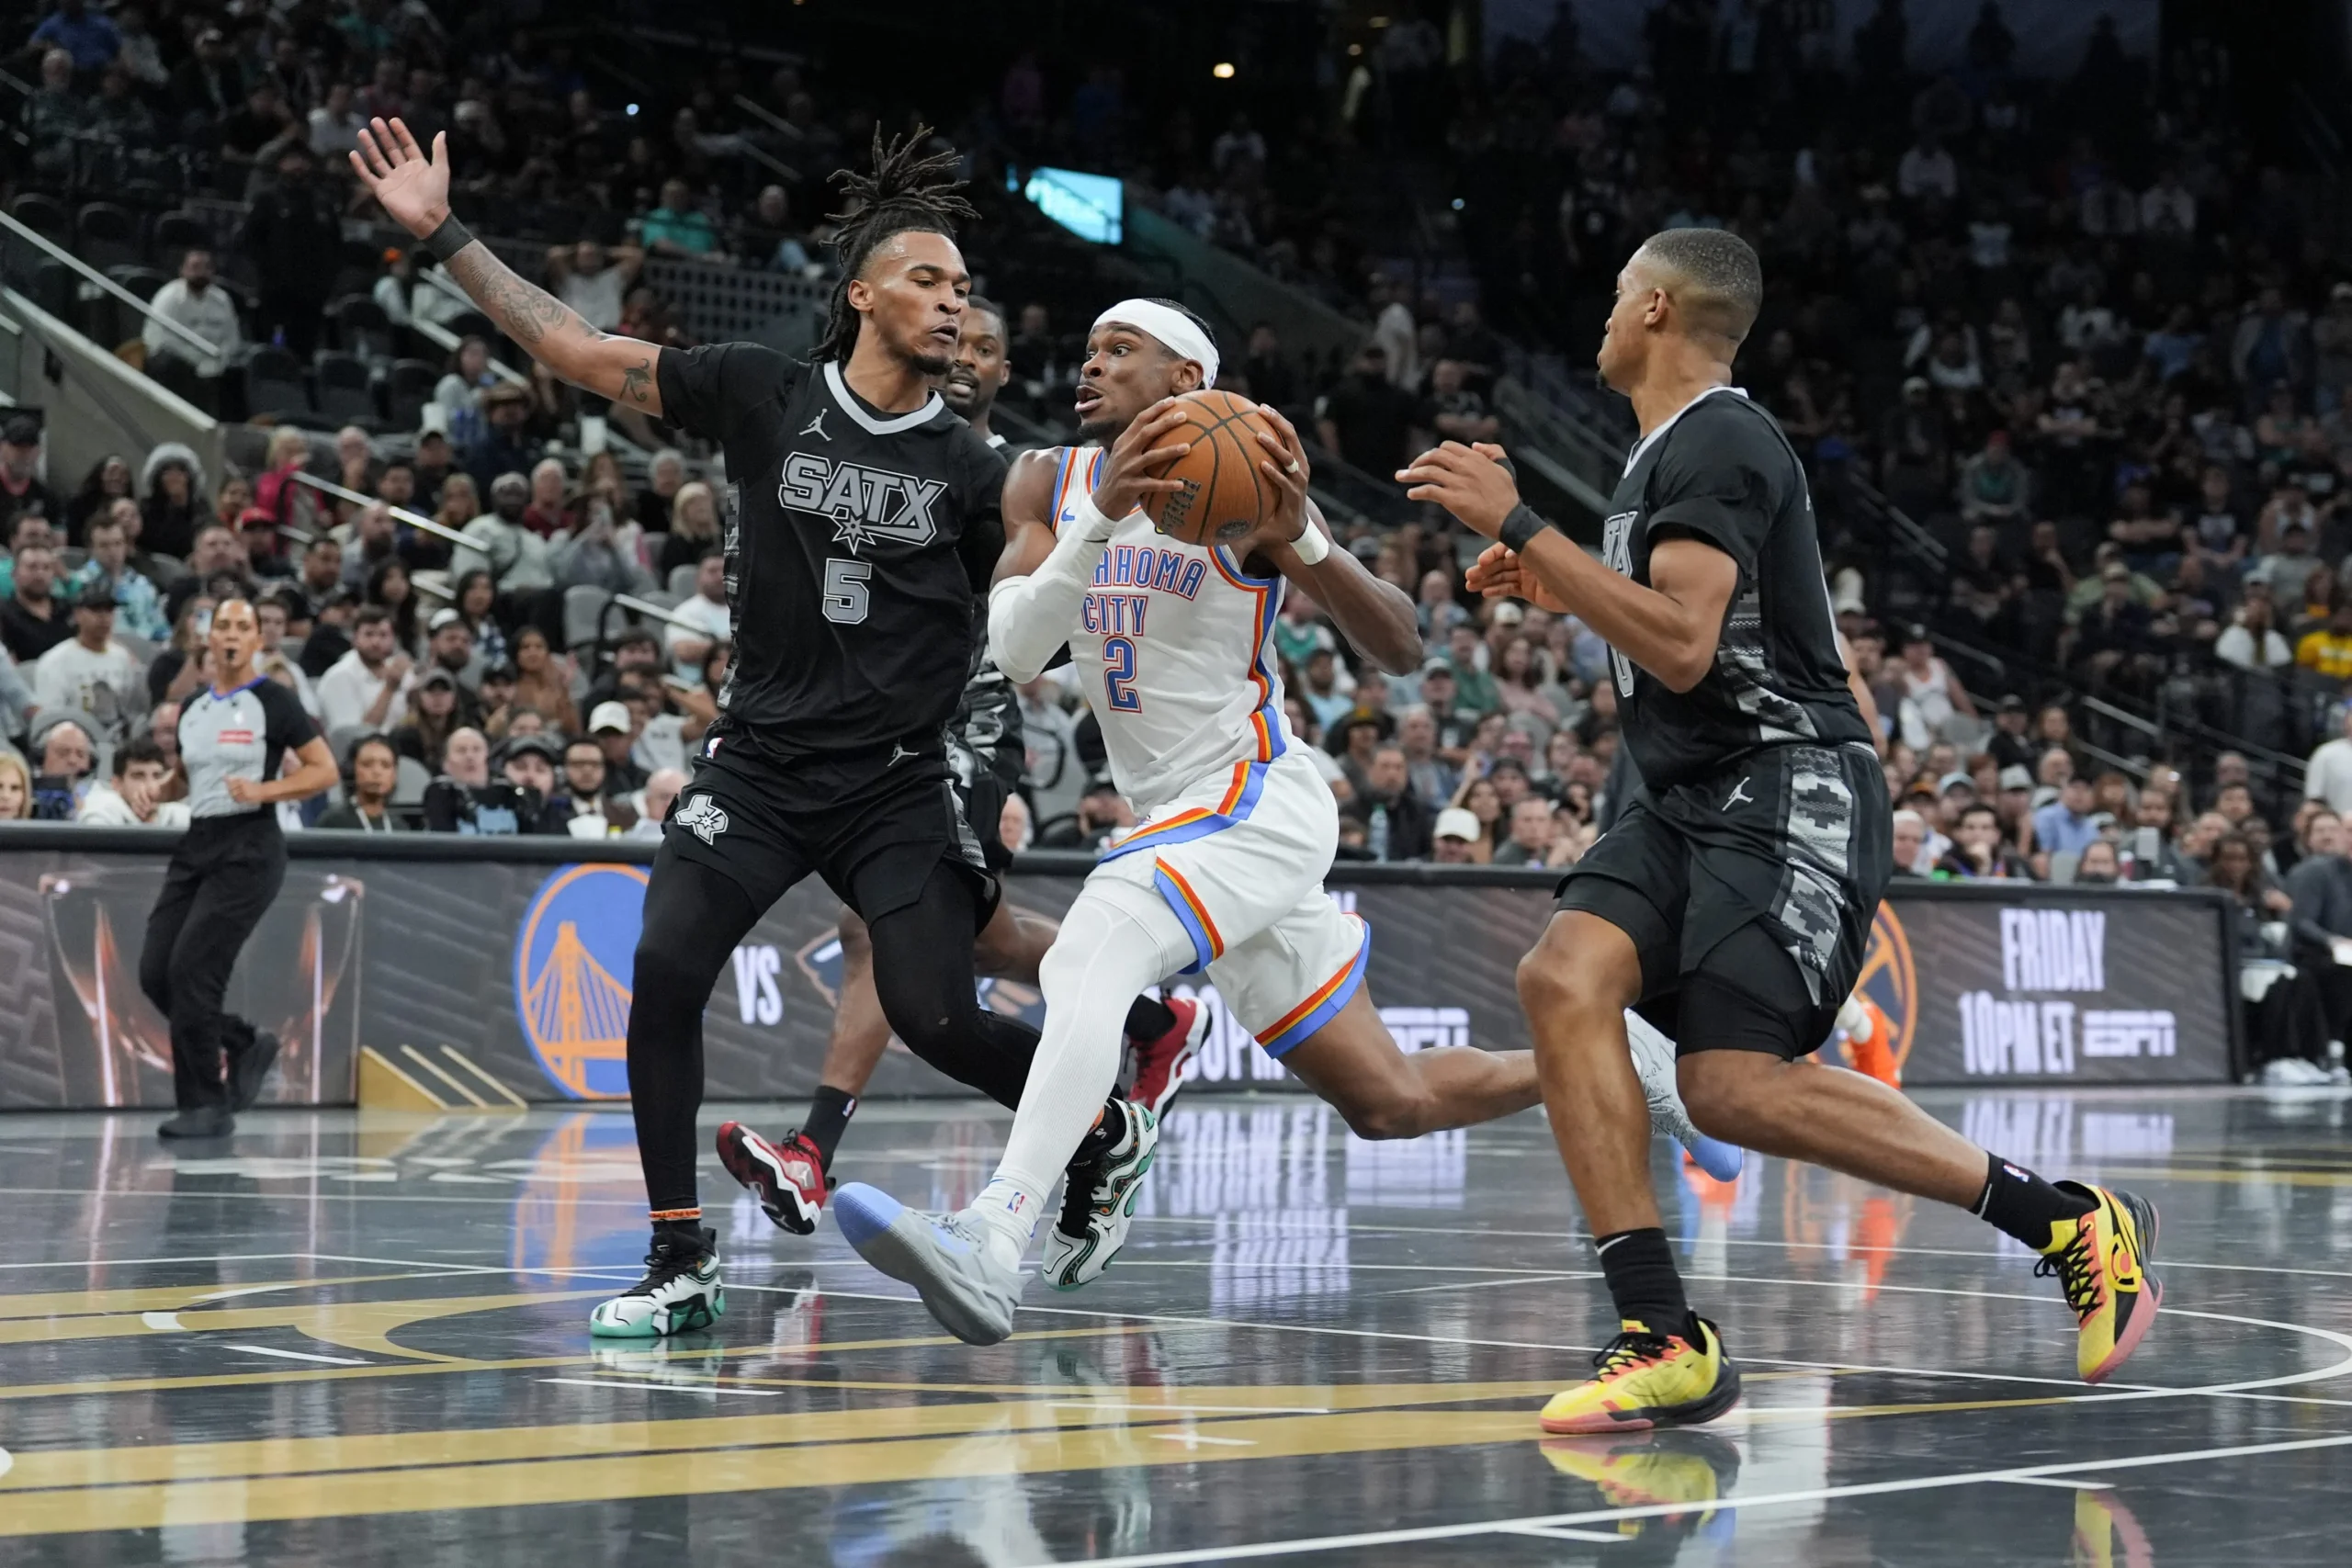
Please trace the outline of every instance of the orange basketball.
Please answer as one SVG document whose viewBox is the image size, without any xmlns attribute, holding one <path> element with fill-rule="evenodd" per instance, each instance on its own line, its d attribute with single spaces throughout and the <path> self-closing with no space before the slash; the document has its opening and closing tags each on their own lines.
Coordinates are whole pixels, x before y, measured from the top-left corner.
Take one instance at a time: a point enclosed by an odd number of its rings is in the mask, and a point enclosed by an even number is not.
<svg viewBox="0 0 2352 1568">
<path fill-rule="evenodd" d="M 1187 422 L 1164 437 L 1154 447 L 1190 443 L 1190 450 L 1158 474 L 1182 482 L 1181 491 L 1148 493 L 1142 507 L 1159 532 L 1194 544 L 1214 545 L 1234 541 L 1256 528 L 1275 501 L 1273 487 L 1257 465 L 1271 456 L 1255 437 L 1259 431 L 1273 434 L 1252 401 L 1229 392 L 1209 389 L 1185 393 L 1180 400 Z"/>
</svg>

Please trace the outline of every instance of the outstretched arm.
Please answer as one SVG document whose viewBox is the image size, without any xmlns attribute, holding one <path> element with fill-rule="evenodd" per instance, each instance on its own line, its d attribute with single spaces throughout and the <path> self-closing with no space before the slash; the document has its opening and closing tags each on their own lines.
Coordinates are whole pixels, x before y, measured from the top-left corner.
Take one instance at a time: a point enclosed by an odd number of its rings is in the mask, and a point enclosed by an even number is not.
<svg viewBox="0 0 2352 1568">
<path fill-rule="evenodd" d="M 1374 577 L 1351 552 L 1330 543 L 1330 529 L 1308 493 L 1309 464 L 1295 427 L 1275 409 L 1261 404 L 1259 412 L 1275 432 L 1257 437 L 1266 449 L 1258 465 L 1274 487 L 1277 498 L 1276 514 L 1255 551 L 1287 579 L 1300 585 L 1330 616 L 1350 644 L 1387 674 L 1408 674 L 1419 665 L 1423 651 L 1413 601 L 1395 585 Z M 1311 528 L 1324 536 L 1324 547 L 1310 565 L 1295 546 Z"/>
<path fill-rule="evenodd" d="M 660 349 L 651 343 L 600 333 L 561 302 L 512 271 L 482 243 L 474 241 L 443 261 L 447 274 L 499 328 L 560 378 L 632 409 L 658 416 L 662 411 L 655 365 Z M 401 120 L 379 118 L 359 132 L 359 147 L 349 158 L 362 183 L 389 215 L 421 240 L 428 238 L 449 219 L 447 133 L 436 134 L 429 157 Z"/>
</svg>

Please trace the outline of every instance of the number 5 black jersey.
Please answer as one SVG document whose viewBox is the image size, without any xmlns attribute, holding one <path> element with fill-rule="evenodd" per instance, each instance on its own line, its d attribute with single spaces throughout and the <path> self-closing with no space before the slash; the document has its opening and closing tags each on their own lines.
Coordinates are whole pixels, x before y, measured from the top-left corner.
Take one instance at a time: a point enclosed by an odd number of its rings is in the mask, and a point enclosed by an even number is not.
<svg viewBox="0 0 2352 1568">
<path fill-rule="evenodd" d="M 1001 550 L 1004 461 L 934 393 L 920 410 L 892 415 L 872 408 L 846 386 L 836 363 L 805 364 L 757 344 L 729 344 L 661 353 L 658 374 L 664 418 L 691 433 L 720 442 L 739 501 L 725 535 L 726 581 L 736 649 L 730 676 L 719 698 L 721 731 L 775 755 L 859 750 L 919 734 L 933 739 L 956 711 L 976 644 L 975 611 Z"/>
</svg>

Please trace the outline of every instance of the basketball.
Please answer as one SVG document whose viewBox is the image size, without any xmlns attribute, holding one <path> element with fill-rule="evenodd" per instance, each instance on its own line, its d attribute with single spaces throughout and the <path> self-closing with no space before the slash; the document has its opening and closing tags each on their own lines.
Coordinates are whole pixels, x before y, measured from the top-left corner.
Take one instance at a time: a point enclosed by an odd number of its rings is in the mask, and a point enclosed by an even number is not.
<svg viewBox="0 0 2352 1568">
<path fill-rule="evenodd" d="M 1186 423 L 1156 443 L 1156 447 L 1189 443 L 1192 449 L 1158 474 L 1182 482 L 1182 490 L 1146 494 L 1142 508 L 1160 533 L 1192 543 L 1212 546 L 1241 538 L 1257 526 L 1274 500 L 1273 488 L 1257 465 L 1271 456 L 1256 438 L 1257 432 L 1273 433 L 1252 401 L 1230 392 L 1204 389 L 1183 394 L 1179 400 L 1187 416 Z"/>
</svg>

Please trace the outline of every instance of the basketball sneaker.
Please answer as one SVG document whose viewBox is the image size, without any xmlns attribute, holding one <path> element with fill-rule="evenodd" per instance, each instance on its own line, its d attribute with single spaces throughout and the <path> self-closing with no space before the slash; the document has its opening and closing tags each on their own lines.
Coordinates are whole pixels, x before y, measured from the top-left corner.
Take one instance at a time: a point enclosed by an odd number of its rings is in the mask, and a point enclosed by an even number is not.
<svg viewBox="0 0 2352 1568">
<path fill-rule="evenodd" d="M 1021 1249 L 1011 1235 L 989 1224 L 971 1208 L 939 1214 L 909 1209 L 877 1189 L 854 1181 L 840 1188 L 836 1196 L 837 1222 L 842 1235 L 867 1262 L 886 1275 L 914 1286 L 926 1307 L 942 1325 L 967 1344 L 989 1346 L 1007 1338 L 1023 1288 Z"/>
<path fill-rule="evenodd" d="M 1209 1019 L 1207 1010 L 1196 1000 L 1170 998 L 1165 1003 L 1176 1019 L 1172 1027 L 1155 1040 L 1132 1042 L 1134 1074 L 1126 1097 L 1132 1102 L 1148 1107 L 1156 1116 L 1163 1113 L 1179 1089 L 1184 1069 L 1197 1053 L 1204 1037 Z"/>
<path fill-rule="evenodd" d="M 2052 1239 L 2035 1270 L 2037 1276 L 2055 1277 L 2078 1320 L 2078 1373 L 2086 1382 L 2102 1382 L 2133 1353 L 2156 1317 L 2162 1300 L 2161 1283 L 2149 1270 L 2159 1224 L 2155 1207 L 2135 1194 L 2062 1179 L 2052 1185 L 2092 1201 L 2094 1208 L 2081 1218 L 2052 1224 Z"/>
<path fill-rule="evenodd" d="M 1555 1395 L 1540 1413 L 1543 1430 L 1555 1434 L 1600 1433 L 1693 1425 L 1710 1420 L 1728 1411 L 1741 1396 L 1740 1376 L 1722 1346 L 1714 1324 L 1693 1316 L 1699 1342 L 1683 1333 L 1662 1334 L 1638 1320 L 1623 1320 L 1620 1334 L 1594 1356 L 1595 1376 Z"/>
<path fill-rule="evenodd" d="M 591 1314 L 590 1333 L 602 1337 L 657 1338 L 709 1327 L 724 1311 L 724 1295 L 713 1229 L 700 1225 L 688 1232 L 665 1227 L 655 1228 L 651 1247 L 644 1260 L 647 1273 L 632 1289 L 596 1306 Z"/>
<path fill-rule="evenodd" d="M 1745 1165 L 1742 1148 L 1704 1134 L 1692 1124 L 1677 1088 L 1677 1054 L 1673 1042 L 1636 1014 L 1626 1014 L 1627 1035 L 1633 1059 L 1648 1103 L 1653 1131 L 1673 1138 L 1688 1151 L 1694 1163 L 1712 1179 L 1726 1182 L 1736 1179 Z"/>
<path fill-rule="evenodd" d="M 729 1121 L 717 1133 L 717 1154 L 729 1174 L 754 1195 L 774 1224 L 792 1234 L 806 1235 L 815 1231 L 830 1186 L 820 1153 L 810 1140 L 797 1129 L 775 1144 L 740 1122 Z"/>
<path fill-rule="evenodd" d="M 1159 1137 L 1159 1118 L 1148 1105 L 1133 1101 L 1126 1109 L 1124 1134 L 1107 1148 L 1091 1155 L 1084 1145 L 1066 1173 L 1062 1211 L 1046 1243 L 1039 1270 L 1050 1287 L 1064 1291 L 1075 1290 L 1100 1277 L 1123 1247 L 1133 1222 L 1133 1211 L 1143 1178 L 1151 1168 Z"/>
</svg>

